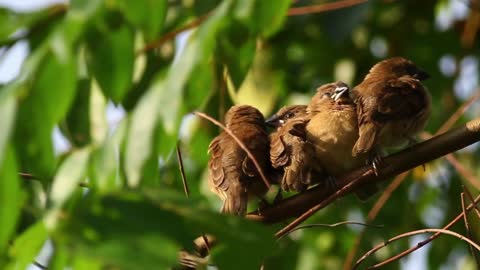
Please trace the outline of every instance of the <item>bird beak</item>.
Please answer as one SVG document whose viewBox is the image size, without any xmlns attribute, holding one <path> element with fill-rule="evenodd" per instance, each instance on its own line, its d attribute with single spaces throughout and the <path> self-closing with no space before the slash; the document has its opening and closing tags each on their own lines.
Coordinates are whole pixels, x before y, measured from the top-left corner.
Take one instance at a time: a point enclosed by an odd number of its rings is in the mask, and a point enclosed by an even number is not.
<svg viewBox="0 0 480 270">
<path fill-rule="evenodd" d="M 332 98 L 336 101 L 341 98 L 344 94 L 348 93 L 349 88 L 344 86 L 342 87 L 337 87 L 335 90 L 333 96 L 332 94 Z"/>
<path fill-rule="evenodd" d="M 279 119 L 278 115 L 274 114 L 269 118 L 265 120 L 265 124 L 271 127 L 278 127 L 284 124 L 284 120 L 280 119 Z"/>
<path fill-rule="evenodd" d="M 420 71 L 414 75 L 415 78 L 421 81 L 430 78 L 430 75 L 426 72 L 422 70 L 418 70 Z"/>
</svg>

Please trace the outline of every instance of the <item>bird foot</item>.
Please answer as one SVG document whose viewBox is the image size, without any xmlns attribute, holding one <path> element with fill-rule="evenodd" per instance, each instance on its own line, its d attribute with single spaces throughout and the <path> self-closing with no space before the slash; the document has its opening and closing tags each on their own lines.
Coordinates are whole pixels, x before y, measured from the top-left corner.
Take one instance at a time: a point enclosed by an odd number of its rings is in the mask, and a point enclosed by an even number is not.
<svg viewBox="0 0 480 270">
<path fill-rule="evenodd" d="M 379 172 L 378 170 L 380 166 L 383 162 L 384 159 L 382 155 L 378 153 L 375 153 L 374 155 L 370 157 L 367 161 L 367 165 L 371 165 L 373 168 L 373 169 L 375 176 L 379 177 Z"/>
<path fill-rule="evenodd" d="M 337 187 L 336 181 L 337 181 L 335 177 L 331 176 L 327 176 L 325 180 L 325 187 L 329 190 L 334 191 L 338 190 L 338 185 Z"/>
</svg>

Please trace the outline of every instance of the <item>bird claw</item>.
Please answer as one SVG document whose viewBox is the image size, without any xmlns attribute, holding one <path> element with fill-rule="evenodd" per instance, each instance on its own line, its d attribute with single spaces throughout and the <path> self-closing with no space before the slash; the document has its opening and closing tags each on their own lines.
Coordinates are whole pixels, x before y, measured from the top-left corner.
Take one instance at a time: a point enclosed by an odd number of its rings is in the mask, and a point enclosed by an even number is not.
<svg viewBox="0 0 480 270">
<path fill-rule="evenodd" d="M 338 187 L 336 183 L 336 178 L 332 176 L 327 176 L 329 177 L 326 177 L 325 181 L 325 185 L 328 190 L 330 190 L 334 191 L 338 190 Z"/>
<path fill-rule="evenodd" d="M 379 177 L 379 172 L 378 170 L 380 166 L 383 161 L 383 156 L 379 155 L 381 154 L 376 153 L 374 156 L 369 159 L 368 158 L 367 164 L 372 166 L 375 176 Z"/>
</svg>

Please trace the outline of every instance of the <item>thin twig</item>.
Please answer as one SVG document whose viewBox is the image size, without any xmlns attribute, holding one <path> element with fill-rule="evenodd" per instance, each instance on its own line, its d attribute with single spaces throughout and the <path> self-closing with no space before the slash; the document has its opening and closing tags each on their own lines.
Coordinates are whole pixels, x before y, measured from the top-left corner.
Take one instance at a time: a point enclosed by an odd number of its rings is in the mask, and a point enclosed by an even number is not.
<svg viewBox="0 0 480 270">
<path fill-rule="evenodd" d="M 141 49 L 136 53 L 137 56 L 141 54 L 151 50 L 159 47 L 168 41 L 175 38 L 177 35 L 183 32 L 196 27 L 203 23 L 212 13 L 212 11 L 209 12 L 199 17 L 187 24 L 179 28 L 169 32 L 164 35 L 160 38 L 154 41 L 147 44 Z"/>
<path fill-rule="evenodd" d="M 466 211 L 465 204 L 465 200 L 464 196 L 465 192 L 462 192 L 461 195 L 461 203 L 463 214 L 464 223 L 467 236 L 469 238 L 475 241 L 475 240 L 472 235 L 470 225 L 468 219 L 468 215 Z M 477 267 L 477 269 L 480 269 L 480 260 L 477 253 L 474 249 L 472 245 L 469 245 L 469 249 L 472 255 L 472 256 L 475 260 Z M 465 187 L 462 188 L 465 190 Z"/>
<path fill-rule="evenodd" d="M 480 190 L 480 181 L 475 177 L 471 171 L 466 168 L 463 164 L 458 161 L 452 153 L 448 153 L 445 157 L 450 164 L 457 170 L 459 174 L 473 186 L 479 190 Z M 421 137 L 424 139 L 428 139 L 432 137 L 431 133 L 426 132 L 422 132 Z"/>
<path fill-rule="evenodd" d="M 394 256 L 393 256 L 386 260 L 371 267 L 373 267 L 377 268 L 392 262 L 404 257 L 409 254 L 418 249 L 429 243 L 436 238 L 442 234 L 440 232 L 436 232 L 436 233 L 432 235 L 428 238 L 418 243 L 414 246 Z M 464 213 L 462 212 L 458 215 L 445 226 L 441 229 L 445 230 L 449 229 L 452 226 L 457 222 L 462 219 Z M 466 209 L 467 212 L 471 210 L 474 206 L 474 205 L 480 201 L 480 195 L 476 197 L 476 198 Z"/>
<path fill-rule="evenodd" d="M 353 268 L 353 269 L 357 269 L 361 262 L 363 262 L 366 258 L 374 253 L 380 249 L 395 241 L 399 240 L 403 238 L 415 235 L 427 233 L 434 233 L 451 235 L 461 240 L 465 241 L 480 251 L 480 246 L 476 243 L 470 239 L 462 235 L 452 231 L 444 229 L 438 229 L 428 228 L 426 229 L 416 230 L 399 235 L 389 239 L 370 250 L 363 256 L 357 261 Z M 367 268 L 368 269 L 373 269 L 378 268 L 377 264 Z M 416 244 L 420 246 L 420 243 Z"/>
<path fill-rule="evenodd" d="M 360 222 L 350 221 L 342 221 L 344 222 L 340 222 L 332 224 L 311 224 L 299 226 L 289 231 L 287 235 L 292 233 L 293 232 L 298 230 L 307 228 L 324 227 L 335 227 L 343 225 L 358 225 L 367 227 L 378 228 L 383 228 L 384 226 L 382 225 L 368 224 Z M 285 235 L 279 238 L 279 239 L 285 236 Z"/>
<path fill-rule="evenodd" d="M 263 181 L 268 188 L 270 188 L 270 184 L 263 171 L 261 167 L 255 158 L 241 140 L 239 140 L 233 132 L 218 121 L 204 113 L 196 111 L 197 112 L 193 112 L 194 114 L 207 120 L 218 126 L 222 129 L 233 138 L 236 142 L 247 154 L 250 159 L 251 159 L 260 175 Z"/>
<path fill-rule="evenodd" d="M 34 262 L 32 264 L 37 267 L 43 270 L 49 269 L 46 267 L 48 266 L 45 266 L 40 263 L 36 261 L 32 261 Z"/>
<path fill-rule="evenodd" d="M 467 169 L 464 165 L 457 160 L 453 154 L 449 154 L 445 156 L 445 157 L 459 173 L 462 177 L 466 180 L 474 187 L 479 190 L 480 190 L 480 181 L 475 177 L 471 171 Z"/>
<path fill-rule="evenodd" d="M 20 172 L 20 173 L 17 174 L 25 180 L 31 180 L 43 182 L 44 180 L 34 175 L 33 174 Z M 84 182 L 79 182 L 78 185 L 79 187 L 88 188 L 89 188 L 89 184 Z"/>
<path fill-rule="evenodd" d="M 410 171 L 407 171 L 395 177 L 394 179 L 389 185 L 382 193 L 369 212 L 367 216 L 367 221 L 370 222 L 374 220 L 387 201 L 391 196 L 393 193 L 400 185 L 406 178 L 409 175 Z"/>
<path fill-rule="evenodd" d="M 445 132 L 453 126 L 468 109 L 474 102 L 480 98 L 480 89 L 477 89 L 475 94 L 463 103 L 449 118 L 437 131 L 435 134 L 436 135 L 440 134 Z"/>
<path fill-rule="evenodd" d="M 474 199 L 471 193 L 468 188 L 464 188 L 464 190 L 467 196 L 472 203 L 474 202 Z M 479 219 L 480 219 L 480 212 L 479 207 L 478 205 L 474 203 L 474 210 L 476 213 Z"/>
<path fill-rule="evenodd" d="M 177 159 L 182 180 L 184 191 L 185 194 L 188 199 L 190 194 L 188 184 L 186 178 L 183 162 L 183 160 L 180 147 L 180 142 L 177 142 L 176 149 Z"/>
<path fill-rule="evenodd" d="M 289 16 L 305 15 L 308 14 L 318 13 L 341 9 L 361 4 L 368 2 L 368 0 L 345 0 L 341 1 L 338 1 L 330 3 L 326 3 L 322 4 L 300 7 L 290 8 L 287 14 Z"/>
</svg>

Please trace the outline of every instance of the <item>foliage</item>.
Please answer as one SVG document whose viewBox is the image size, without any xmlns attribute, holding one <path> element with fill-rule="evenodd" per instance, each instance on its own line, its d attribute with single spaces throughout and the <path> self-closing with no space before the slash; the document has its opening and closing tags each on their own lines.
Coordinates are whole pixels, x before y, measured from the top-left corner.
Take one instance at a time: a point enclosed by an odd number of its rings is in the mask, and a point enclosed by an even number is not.
<svg viewBox="0 0 480 270">
<path fill-rule="evenodd" d="M 478 20 L 478 10 L 458 7 L 456 1 L 372 1 L 335 10 L 291 16 L 288 12 L 292 7 L 323 4 L 325 1 L 210 0 L 206 1 L 148 0 L 132 3 L 125 0 L 71 0 L 68 5 L 59 4 L 27 14 L 0 8 L 0 54 L 6 54 L 19 43 L 28 43 L 28 55 L 15 79 L 3 84 L 0 90 L 0 269 L 23 269 L 33 261 L 47 238 L 54 242 L 50 269 L 99 269 L 166 269 L 176 264 L 179 250 L 193 251 L 193 239 L 203 234 L 213 234 L 220 240 L 209 260 L 221 269 L 258 269 L 263 263 L 267 269 L 340 269 L 359 234 L 358 226 L 306 229 L 276 242 L 272 236 L 279 227 L 218 214 L 219 200 L 206 187 L 207 146 L 219 130 L 211 124 L 188 113 L 198 109 L 220 120 L 231 104 L 247 103 L 256 106 L 267 116 L 285 104 L 306 103 L 320 84 L 340 79 L 355 86 L 377 60 L 392 56 L 405 56 L 433 75 L 426 83 L 432 93 L 434 109 L 427 131 L 433 134 L 473 92 L 478 82 L 478 38 L 470 20 Z M 441 227 L 461 212 L 460 195 L 462 184 L 478 195 L 479 147 L 471 147 L 455 155 L 476 178 L 477 186 L 466 180 L 443 159 L 413 171 L 391 197 L 373 223 L 385 225 L 382 229 L 367 228 L 356 258 L 381 241 L 404 232 L 430 227 Z M 475 265 L 466 245 L 453 238 L 441 238 L 428 247 L 426 266 L 432 269 L 456 265 Z M 316 214 L 308 223 L 334 223 L 345 220 L 363 221 L 376 199 L 363 203 L 348 195 Z M 409 246 L 408 241 L 398 241 L 367 261 L 372 264 L 384 260 Z M 185 199 L 175 151 L 177 143 L 181 151 L 190 195 Z M 478 101 L 459 121 L 464 122 L 479 114 Z M 455 7 L 465 12 L 446 23 L 441 20 Z M 67 149 L 60 150 L 52 136 L 60 133 L 68 145 Z M 479 221 L 471 223 L 473 234 L 480 235 Z M 388 269 L 400 269 L 400 262 L 387 265 Z M 112 111 L 122 118 L 111 121 Z M 464 235 L 464 228 L 457 225 L 456 230 Z M 175 31 L 189 25 L 189 31 Z"/>
</svg>

